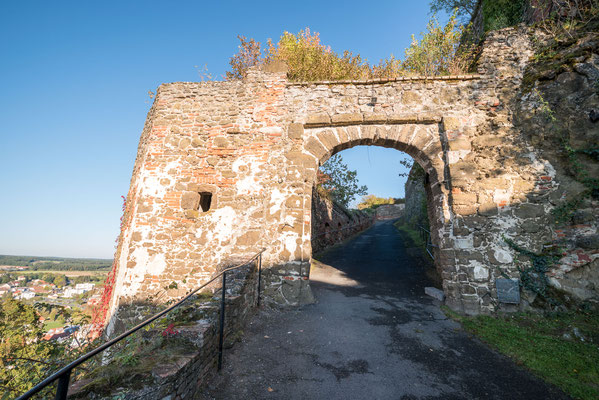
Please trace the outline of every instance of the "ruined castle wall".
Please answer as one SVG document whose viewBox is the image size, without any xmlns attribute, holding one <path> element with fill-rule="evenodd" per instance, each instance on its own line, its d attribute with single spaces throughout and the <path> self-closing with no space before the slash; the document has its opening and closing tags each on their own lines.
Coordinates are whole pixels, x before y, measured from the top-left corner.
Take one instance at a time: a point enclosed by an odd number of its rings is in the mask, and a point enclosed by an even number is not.
<svg viewBox="0 0 599 400">
<path fill-rule="evenodd" d="M 121 242 L 112 307 L 113 316 L 118 306 L 171 299 L 207 280 L 218 264 L 232 256 L 249 255 L 265 247 L 264 257 L 267 300 L 281 304 L 294 304 L 310 300 L 308 277 L 311 254 L 311 215 L 312 193 L 318 166 L 338 151 L 357 145 L 378 145 L 406 152 L 429 173 L 427 191 L 432 238 L 448 304 L 455 309 L 473 313 L 492 310 L 496 301 L 495 278 L 506 275 L 518 278 L 514 253 L 501 236 L 516 237 L 520 225 L 542 223 L 552 204 L 534 200 L 529 194 L 553 189 L 546 184 L 555 178 L 554 168 L 527 143 L 513 124 L 513 109 L 527 60 L 532 54 L 527 36 L 515 28 L 490 33 L 480 58 L 479 75 L 430 78 L 419 77 L 385 80 L 307 83 L 289 83 L 283 69 L 252 70 L 244 82 L 173 83 L 160 86 L 143 135 L 129 198 L 130 213 Z M 545 226 L 528 240 L 537 247 L 552 232 Z M 212 201 L 209 211 L 201 211 L 204 196 L 211 193 Z M 168 289 L 174 281 L 178 289 Z"/>
</svg>

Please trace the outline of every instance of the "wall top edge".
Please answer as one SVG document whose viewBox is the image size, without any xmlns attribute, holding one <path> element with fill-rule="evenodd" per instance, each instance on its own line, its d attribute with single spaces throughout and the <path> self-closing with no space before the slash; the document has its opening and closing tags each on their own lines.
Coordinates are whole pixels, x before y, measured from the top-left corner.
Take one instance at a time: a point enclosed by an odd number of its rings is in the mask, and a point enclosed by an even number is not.
<svg viewBox="0 0 599 400">
<path fill-rule="evenodd" d="M 323 85 L 348 85 L 346 84 L 362 85 L 377 84 L 395 82 L 426 81 L 440 81 L 457 80 L 461 81 L 481 79 L 483 77 L 479 74 L 470 74 L 468 75 L 458 75 L 436 76 L 425 76 L 403 77 L 379 79 L 357 80 L 322 81 L 291 82 L 287 82 L 287 86 L 300 86 Z"/>
</svg>

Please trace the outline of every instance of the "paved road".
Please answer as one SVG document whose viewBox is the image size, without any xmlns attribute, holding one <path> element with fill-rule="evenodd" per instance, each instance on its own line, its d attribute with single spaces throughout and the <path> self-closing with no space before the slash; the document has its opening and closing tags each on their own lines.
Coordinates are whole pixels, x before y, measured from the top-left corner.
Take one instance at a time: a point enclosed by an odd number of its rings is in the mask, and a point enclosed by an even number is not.
<svg viewBox="0 0 599 400">
<path fill-rule="evenodd" d="M 317 303 L 288 311 L 264 310 L 257 314 L 246 331 L 243 341 L 225 355 L 225 367 L 209 386 L 203 398 L 208 399 L 446 399 L 563 399 L 569 398 L 556 389 L 548 386 L 506 358 L 492 351 L 460 329 L 459 325 L 445 317 L 436 302 L 423 294 L 423 289 L 428 283 L 421 267 L 405 253 L 402 241 L 390 222 L 382 222 L 341 246 L 336 247 L 320 257 L 322 264 L 312 269 L 311 280 Z"/>
</svg>

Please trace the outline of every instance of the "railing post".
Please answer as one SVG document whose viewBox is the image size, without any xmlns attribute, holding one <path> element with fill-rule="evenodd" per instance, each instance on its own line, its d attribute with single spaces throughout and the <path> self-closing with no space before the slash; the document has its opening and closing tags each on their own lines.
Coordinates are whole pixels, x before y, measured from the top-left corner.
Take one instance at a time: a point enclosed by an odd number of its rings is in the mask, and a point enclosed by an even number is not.
<svg viewBox="0 0 599 400">
<path fill-rule="evenodd" d="M 69 384 L 70 378 L 71 370 L 67 370 L 63 375 L 61 375 L 58 381 L 57 392 L 56 390 L 55 400 L 66 400 L 67 398 Z"/>
<path fill-rule="evenodd" d="M 262 253 L 260 253 L 259 258 L 258 265 L 259 263 L 258 270 L 258 281 L 257 300 L 257 304 L 258 308 L 260 306 L 261 286 L 262 263 Z"/>
<path fill-rule="evenodd" d="M 222 367 L 223 349 L 224 335 L 225 313 L 226 279 L 226 272 L 224 272 L 222 276 L 222 290 L 221 301 L 220 318 L 219 337 L 218 360 L 218 371 L 220 371 Z"/>
</svg>

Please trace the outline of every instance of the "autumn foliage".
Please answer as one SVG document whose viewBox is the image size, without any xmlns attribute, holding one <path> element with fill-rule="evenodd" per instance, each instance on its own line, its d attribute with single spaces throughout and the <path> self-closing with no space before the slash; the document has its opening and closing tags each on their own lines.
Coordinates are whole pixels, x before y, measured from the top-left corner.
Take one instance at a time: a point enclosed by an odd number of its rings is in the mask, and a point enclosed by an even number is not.
<svg viewBox="0 0 599 400">
<path fill-rule="evenodd" d="M 472 62 L 471 49 L 459 45 L 465 27 L 459 25 L 455 13 L 443 27 L 433 15 L 419 40 L 413 34 L 411 46 L 406 50 L 404 60 L 397 59 L 392 55 L 376 64 L 370 64 L 358 54 L 346 50 L 339 54 L 335 52 L 328 46 L 321 43 L 319 34 L 307 28 L 297 33 L 284 32 L 276 44 L 269 38 L 264 48 L 256 39 L 238 36 L 240 41 L 239 50 L 230 60 L 231 71 L 226 72 L 226 80 L 244 79 L 249 68 L 274 61 L 284 61 L 288 67 L 288 78 L 292 81 L 349 80 L 380 78 L 389 78 L 410 75 L 425 75 L 429 76 L 464 73 Z"/>
</svg>

